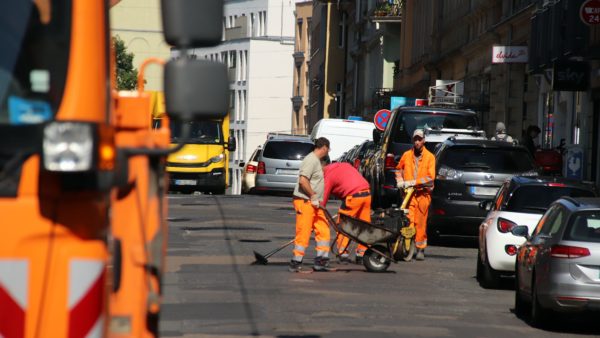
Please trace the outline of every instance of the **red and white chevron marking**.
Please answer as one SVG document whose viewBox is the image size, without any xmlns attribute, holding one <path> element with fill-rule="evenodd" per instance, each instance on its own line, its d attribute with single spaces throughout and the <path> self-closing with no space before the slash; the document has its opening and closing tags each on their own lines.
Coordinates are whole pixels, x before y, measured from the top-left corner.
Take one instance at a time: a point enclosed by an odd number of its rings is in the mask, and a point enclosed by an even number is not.
<svg viewBox="0 0 600 338">
<path fill-rule="evenodd" d="M 19 338 L 24 337 L 25 331 L 25 317 L 28 301 L 28 278 L 29 266 L 27 260 L 8 260 L 0 259 L 0 337 L 7 338 Z"/>
<path fill-rule="evenodd" d="M 102 337 L 103 333 L 103 326 L 104 319 L 103 312 L 105 271 L 103 261 L 97 260 L 91 260 L 78 259 L 71 260 L 69 270 L 69 297 L 68 301 L 69 311 L 69 338 L 89 338 Z"/>
</svg>

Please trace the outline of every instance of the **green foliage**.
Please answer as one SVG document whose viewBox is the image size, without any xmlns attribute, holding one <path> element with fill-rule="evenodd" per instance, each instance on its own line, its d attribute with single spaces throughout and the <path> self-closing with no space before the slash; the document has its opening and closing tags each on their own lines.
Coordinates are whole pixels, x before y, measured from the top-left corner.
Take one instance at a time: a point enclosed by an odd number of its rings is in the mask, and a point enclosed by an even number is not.
<svg viewBox="0 0 600 338">
<path fill-rule="evenodd" d="M 137 88 L 137 84 L 138 70 L 133 67 L 133 62 L 134 54 L 127 51 L 124 41 L 117 35 L 113 37 L 113 41 L 116 55 L 117 77 L 117 90 L 133 90 Z"/>
</svg>

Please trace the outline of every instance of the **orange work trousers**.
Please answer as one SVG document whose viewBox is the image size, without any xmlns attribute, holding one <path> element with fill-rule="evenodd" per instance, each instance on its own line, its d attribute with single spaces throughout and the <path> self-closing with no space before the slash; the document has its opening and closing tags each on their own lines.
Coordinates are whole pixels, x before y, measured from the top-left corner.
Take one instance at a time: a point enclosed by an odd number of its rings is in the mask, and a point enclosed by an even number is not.
<svg viewBox="0 0 600 338">
<path fill-rule="evenodd" d="M 339 210 L 339 213 L 356 218 L 358 218 L 366 222 L 371 222 L 371 196 L 356 197 L 350 196 L 346 196 L 344 204 Z M 347 256 L 348 254 L 347 248 L 349 242 L 349 238 L 339 233 L 338 234 L 336 245 L 338 249 L 338 254 L 342 256 Z M 356 250 L 356 256 L 362 257 L 367 249 L 365 245 L 358 244 Z"/>
<path fill-rule="evenodd" d="M 317 257 L 327 258 L 329 254 L 330 236 L 330 230 L 323 211 L 313 206 L 309 200 L 299 199 L 295 198 L 293 202 L 296 213 L 296 227 L 295 246 L 293 252 L 293 261 L 302 262 L 307 247 L 308 247 L 311 234 L 314 230 L 315 236 Z"/>
<path fill-rule="evenodd" d="M 425 249 L 427 246 L 427 224 L 428 212 L 431 201 L 431 197 L 430 193 L 416 192 L 414 196 L 411 199 L 409 206 L 409 213 L 408 217 L 411 222 L 415 224 L 416 233 L 415 244 L 418 249 Z"/>
</svg>

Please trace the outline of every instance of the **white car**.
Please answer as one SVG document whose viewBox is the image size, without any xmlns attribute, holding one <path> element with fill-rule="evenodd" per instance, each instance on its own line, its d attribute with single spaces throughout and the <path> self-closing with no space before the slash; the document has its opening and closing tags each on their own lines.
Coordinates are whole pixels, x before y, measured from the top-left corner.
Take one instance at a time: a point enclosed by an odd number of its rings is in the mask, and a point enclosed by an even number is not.
<svg viewBox="0 0 600 338">
<path fill-rule="evenodd" d="M 243 169 L 242 178 L 242 193 L 251 193 L 253 188 L 255 187 L 256 176 L 258 167 L 258 163 L 257 159 L 260 155 L 262 151 L 262 145 L 260 145 L 253 153 L 247 163 L 240 163 L 240 165 Z"/>
<path fill-rule="evenodd" d="M 595 186 L 578 181 L 548 177 L 513 177 L 502 185 L 494 200 L 484 201 L 479 206 L 490 211 L 479 228 L 479 246 L 477 262 L 477 279 L 483 287 L 490 288 L 497 287 L 501 279 L 501 275 L 514 274 L 515 268 L 516 254 L 520 245 L 524 244 L 525 238 L 515 236 L 510 232 L 512 228 L 518 225 L 523 225 L 529 227 L 529 235 L 533 232 L 534 228 L 549 205 L 562 196 L 583 197 L 591 197 L 596 196 Z"/>
</svg>

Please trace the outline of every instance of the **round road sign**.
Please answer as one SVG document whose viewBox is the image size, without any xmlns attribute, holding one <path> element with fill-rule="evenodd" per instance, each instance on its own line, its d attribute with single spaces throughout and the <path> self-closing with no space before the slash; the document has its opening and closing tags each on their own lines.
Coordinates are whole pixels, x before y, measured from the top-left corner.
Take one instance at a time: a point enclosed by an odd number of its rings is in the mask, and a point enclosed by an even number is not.
<svg viewBox="0 0 600 338">
<path fill-rule="evenodd" d="M 377 112 L 374 117 L 374 123 L 378 130 L 385 130 L 385 128 L 391 115 L 391 111 L 386 109 L 382 109 Z"/>
<path fill-rule="evenodd" d="M 583 22 L 588 25 L 596 25 L 600 24 L 600 0 L 587 0 L 581 5 L 580 10 L 580 17 Z"/>
</svg>

